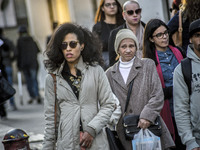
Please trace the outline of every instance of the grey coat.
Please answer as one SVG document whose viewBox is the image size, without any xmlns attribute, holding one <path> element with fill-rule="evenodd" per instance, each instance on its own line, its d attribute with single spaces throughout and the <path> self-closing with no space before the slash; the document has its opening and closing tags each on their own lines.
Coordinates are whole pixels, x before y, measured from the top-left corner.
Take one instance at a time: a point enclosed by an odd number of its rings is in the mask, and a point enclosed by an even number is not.
<svg viewBox="0 0 200 150">
<path fill-rule="evenodd" d="M 58 125 L 57 150 L 80 150 L 79 142 L 80 143 L 79 135 L 80 125 L 80 119 L 81 119 L 84 132 L 87 131 L 94 136 L 94 139 L 90 150 L 109 150 L 109 147 L 106 134 L 104 128 L 108 122 L 113 111 L 114 110 L 115 102 L 109 83 L 104 71 L 101 67 L 97 65 L 93 67 L 88 65 L 83 62 L 81 57 L 76 67 L 81 71 L 82 77 L 81 84 L 81 88 L 79 94 L 79 99 L 77 99 L 70 86 L 66 81 L 61 75 L 61 72 L 63 68 L 63 64 L 56 72 L 57 84 L 58 114 Z M 45 135 L 43 147 L 43 150 L 52 150 L 54 146 L 54 139 L 55 135 L 54 124 L 54 91 L 53 80 L 51 75 L 47 75 L 46 79 L 45 88 L 45 98 L 44 102 L 45 110 Z"/>
<path fill-rule="evenodd" d="M 114 65 L 107 71 L 107 76 L 109 80 L 112 89 L 114 93 L 120 101 L 122 110 L 122 114 L 124 113 L 125 105 L 128 91 L 129 83 L 134 80 L 132 92 L 126 115 L 131 114 L 140 115 L 140 117 L 148 120 L 153 123 L 154 121 L 159 114 L 162 108 L 164 103 L 164 99 L 163 92 L 160 80 L 158 75 L 156 69 L 155 63 L 150 59 L 140 59 L 136 57 L 134 60 L 134 63 L 130 71 L 126 84 L 125 84 L 122 76 L 119 70 L 119 61 Z M 162 133 L 161 140 L 162 148 L 164 149 L 175 145 L 168 130 L 162 119 L 161 118 L 162 126 Z M 132 150 L 131 141 L 127 141 L 125 138 L 122 123 L 122 118 L 120 118 L 117 128 L 118 135 L 124 146 L 128 150 Z"/>
</svg>

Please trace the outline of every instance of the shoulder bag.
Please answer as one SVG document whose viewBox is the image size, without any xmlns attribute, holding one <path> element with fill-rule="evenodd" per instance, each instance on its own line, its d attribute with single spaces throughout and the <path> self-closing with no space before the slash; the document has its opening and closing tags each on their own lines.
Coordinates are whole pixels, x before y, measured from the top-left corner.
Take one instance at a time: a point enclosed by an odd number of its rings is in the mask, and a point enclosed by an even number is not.
<svg viewBox="0 0 200 150">
<path fill-rule="evenodd" d="M 16 91 L 8 81 L 0 74 L 0 104 L 2 104 L 7 100 L 14 96 L 14 95 L 16 92 Z"/>
<path fill-rule="evenodd" d="M 55 138 L 54 139 L 55 145 L 54 149 L 56 149 L 56 145 L 57 135 L 57 86 L 56 75 L 51 73 L 49 74 L 52 76 L 54 84 L 54 91 L 55 95 L 54 110 L 54 124 L 55 128 L 54 126 L 55 130 Z"/>
<path fill-rule="evenodd" d="M 133 85 L 133 81 L 131 81 L 128 91 L 128 92 L 125 108 L 123 116 L 123 125 L 125 137 L 128 140 L 133 140 L 134 135 L 138 133 L 140 130 L 141 129 L 137 127 L 138 125 L 139 119 L 139 115 L 126 115 L 127 108 L 129 103 L 130 97 L 132 90 Z M 161 128 L 161 126 L 160 117 L 158 116 L 155 121 L 153 125 L 152 123 L 151 125 L 148 129 L 155 134 L 155 135 L 160 137 L 162 133 Z"/>
<path fill-rule="evenodd" d="M 182 23 L 182 12 L 180 9 L 179 14 L 179 26 L 178 31 L 177 31 L 172 35 L 173 43 L 174 41 L 175 46 L 182 47 L 182 30 L 183 32 Z"/>
<path fill-rule="evenodd" d="M 111 150 L 124 150 L 124 148 L 118 136 L 116 131 L 113 131 L 111 130 L 107 127 L 105 128 L 106 132 L 108 141 L 110 149 Z"/>
</svg>

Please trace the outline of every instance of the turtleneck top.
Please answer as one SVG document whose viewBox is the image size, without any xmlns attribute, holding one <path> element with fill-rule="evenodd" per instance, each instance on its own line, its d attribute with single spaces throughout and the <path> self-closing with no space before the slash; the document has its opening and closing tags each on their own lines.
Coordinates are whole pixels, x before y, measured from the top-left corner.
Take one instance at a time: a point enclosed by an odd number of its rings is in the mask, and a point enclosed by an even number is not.
<svg viewBox="0 0 200 150">
<path fill-rule="evenodd" d="M 125 83 L 126 83 L 128 76 L 134 61 L 135 57 L 135 55 L 132 60 L 131 58 L 131 60 L 127 62 L 123 62 L 121 59 L 121 56 L 119 59 L 119 63 L 120 61 L 119 66 L 119 70 L 123 78 Z"/>
</svg>

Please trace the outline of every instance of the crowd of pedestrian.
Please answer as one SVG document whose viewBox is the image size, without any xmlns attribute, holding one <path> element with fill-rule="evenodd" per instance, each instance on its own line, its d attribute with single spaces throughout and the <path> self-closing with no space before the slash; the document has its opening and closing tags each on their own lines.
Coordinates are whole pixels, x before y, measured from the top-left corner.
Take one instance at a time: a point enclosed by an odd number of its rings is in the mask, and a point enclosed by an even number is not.
<svg viewBox="0 0 200 150">
<path fill-rule="evenodd" d="M 12 41 L 5 37 L 3 33 L 3 28 L 0 28 L 0 57 L 1 65 L 0 67 L 1 73 L 8 81 L 12 86 L 13 82 L 13 62 L 17 60 L 17 71 L 20 72 L 22 71 L 25 79 L 25 82 L 27 86 L 27 90 L 31 99 L 28 102 L 28 104 L 32 104 L 35 99 L 39 105 L 40 103 L 41 105 L 42 101 L 39 92 L 37 77 L 39 65 L 38 64 L 38 60 L 37 56 L 40 51 L 37 44 L 36 43 L 30 35 L 29 35 L 27 26 L 23 25 L 21 26 L 20 26 L 18 30 L 19 38 L 18 38 L 16 46 L 14 45 Z M 17 109 L 16 103 L 14 99 L 14 97 L 11 97 L 9 101 L 9 105 L 4 103 L 0 105 L 0 115 L 2 120 L 7 119 L 7 114 L 6 110 L 10 107 L 11 110 L 16 111 Z"/>
<path fill-rule="evenodd" d="M 161 149 L 172 150 L 200 150 L 200 113 L 199 109 L 200 103 L 200 22 L 200 0 L 173 0 L 172 7 L 174 13 L 168 23 L 153 17 L 146 24 L 141 20 L 142 10 L 138 0 L 128 0 L 121 6 L 118 0 L 101 0 L 96 14 L 95 21 L 92 31 L 82 27 L 74 23 L 67 23 L 57 26 L 47 44 L 47 48 L 44 52 L 44 64 L 48 74 L 45 81 L 44 112 L 45 120 L 45 126 L 43 148 L 45 150 L 56 149 L 107 150 L 112 149 L 105 129 L 106 126 L 115 130 L 124 150 L 132 150 L 132 140 L 127 138 L 127 132 L 124 132 L 124 117 L 128 115 L 140 116 L 137 123 L 137 128 L 144 129 L 150 128 L 159 117 L 160 122 L 161 132 L 159 136 L 161 144 Z M 2 64 L 2 72 L 4 72 L 11 84 L 12 80 L 8 78 L 12 71 L 11 62 L 16 58 L 19 71 L 22 71 L 26 80 L 27 88 L 30 96 L 29 105 L 35 100 L 39 103 L 42 102 L 39 93 L 37 79 L 38 66 L 37 55 L 40 51 L 36 43 L 29 34 L 25 26 L 19 27 L 19 40 L 18 38 L 16 49 L 1 43 L 8 43 L 2 36 L 0 41 L 1 51 L 6 51 L 5 47 L 15 51 L 14 56 L 9 59 L 10 62 L 5 63 L 5 54 L 1 52 Z M 182 31 L 181 45 L 177 46 L 172 36 L 176 31 L 180 30 L 180 14 L 181 16 Z M 17 109 L 13 99 L 9 99 L 14 109 Z M 5 108 L 2 104 L 0 108 Z"/>
</svg>

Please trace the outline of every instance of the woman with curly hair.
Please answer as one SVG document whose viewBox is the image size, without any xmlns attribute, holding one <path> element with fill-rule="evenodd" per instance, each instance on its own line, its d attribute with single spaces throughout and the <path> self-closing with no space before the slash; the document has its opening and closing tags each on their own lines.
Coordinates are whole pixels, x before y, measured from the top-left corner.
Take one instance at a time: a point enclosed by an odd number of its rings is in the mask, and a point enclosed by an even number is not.
<svg viewBox="0 0 200 150">
<path fill-rule="evenodd" d="M 200 18 L 200 0 L 182 0 L 182 6 L 180 7 L 182 14 L 182 29 L 183 27 L 182 36 L 182 48 L 185 54 L 186 54 L 188 44 L 190 43 L 189 40 L 189 26 L 191 22 Z M 172 41 L 171 35 L 173 35 L 177 30 L 178 32 L 179 24 L 179 11 L 168 23 L 169 30 L 171 34 L 170 37 L 170 44 L 174 46 L 173 39 Z"/>
<path fill-rule="evenodd" d="M 97 40 L 90 31 L 77 25 L 69 23 L 65 23 L 58 27 L 51 39 L 45 52 L 47 58 L 44 62 L 45 66 L 49 73 L 46 78 L 45 87 L 44 112 L 45 114 L 45 133 L 43 147 L 44 150 L 53 150 L 56 144 L 58 149 L 72 150 L 73 149 L 108 150 L 109 148 L 107 137 L 104 128 L 108 122 L 114 110 L 115 102 L 109 83 L 104 71 L 100 65 L 102 62 L 100 47 Z M 54 126 L 54 115 L 55 101 L 54 82 L 50 72 L 56 76 L 56 90 L 57 94 L 56 98 L 57 118 L 57 122 Z"/>
<path fill-rule="evenodd" d="M 93 32 L 97 34 L 101 41 L 102 41 L 103 51 L 102 55 L 105 63 L 104 69 L 107 69 L 109 66 L 109 62 L 108 43 L 108 39 L 111 31 L 124 23 L 124 20 L 122 16 L 122 8 L 118 0 L 101 0 L 95 17 L 95 24 L 93 27 Z"/>
</svg>

